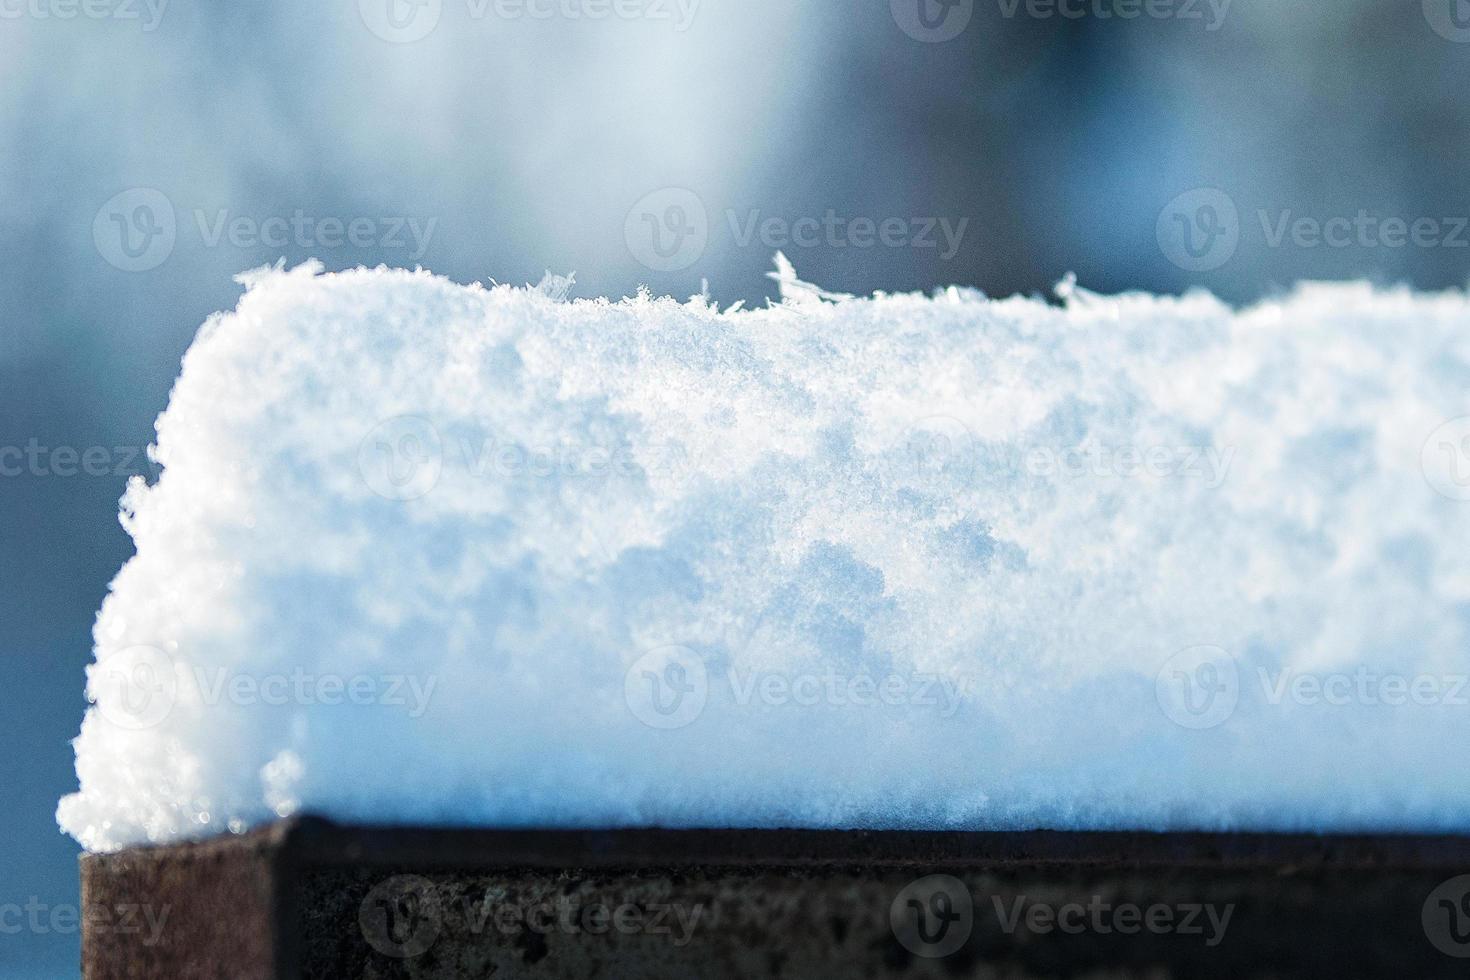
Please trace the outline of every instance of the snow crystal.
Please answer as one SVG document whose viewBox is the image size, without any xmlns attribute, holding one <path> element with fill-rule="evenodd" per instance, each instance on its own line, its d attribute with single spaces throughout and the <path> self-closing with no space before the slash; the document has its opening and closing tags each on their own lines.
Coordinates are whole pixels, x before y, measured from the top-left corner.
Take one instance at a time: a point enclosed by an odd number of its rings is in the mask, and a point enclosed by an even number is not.
<svg viewBox="0 0 1470 980">
<path fill-rule="evenodd" d="M 559 826 L 629 825 L 959 828 L 1470 829 L 1470 687 L 1470 300 L 1355 284 L 1312 285 L 1238 312 L 1207 295 L 1101 297 L 1066 283 L 1059 304 L 958 290 L 849 299 L 804 283 L 781 261 L 782 303 L 722 312 L 708 299 L 565 300 L 573 281 L 551 276 L 536 288 L 461 286 L 423 271 L 270 269 L 248 275 L 240 306 L 203 327 L 157 428 L 158 481 L 130 485 L 121 512 L 138 551 L 118 575 L 96 623 L 89 709 L 76 744 L 80 790 L 60 802 L 60 825 L 93 851 L 216 833 L 304 810 L 347 821 Z"/>
</svg>

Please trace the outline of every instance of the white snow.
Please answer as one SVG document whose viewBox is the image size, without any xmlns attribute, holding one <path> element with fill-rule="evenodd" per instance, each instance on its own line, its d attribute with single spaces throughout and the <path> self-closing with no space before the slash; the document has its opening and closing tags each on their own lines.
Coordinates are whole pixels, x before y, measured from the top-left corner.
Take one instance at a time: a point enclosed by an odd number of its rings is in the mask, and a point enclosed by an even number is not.
<svg viewBox="0 0 1470 980">
<path fill-rule="evenodd" d="M 789 302 L 722 313 L 706 299 L 562 300 L 572 281 L 553 277 L 539 288 L 460 286 L 422 271 L 256 271 L 237 310 L 204 325 L 157 427 L 158 482 L 133 481 L 122 507 L 138 553 L 120 572 L 97 620 L 88 713 L 76 744 L 80 791 L 60 802 L 60 825 L 92 851 L 214 833 L 304 810 L 350 821 L 566 826 L 600 825 L 1033 828 L 1470 829 L 1470 687 L 1470 303 L 1464 294 L 1317 284 L 1239 312 L 1206 295 L 1100 297 L 1064 283 L 1062 305 L 960 291 L 848 299 L 800 282 L 784 262 L 778 278 Z"/>
</svg>

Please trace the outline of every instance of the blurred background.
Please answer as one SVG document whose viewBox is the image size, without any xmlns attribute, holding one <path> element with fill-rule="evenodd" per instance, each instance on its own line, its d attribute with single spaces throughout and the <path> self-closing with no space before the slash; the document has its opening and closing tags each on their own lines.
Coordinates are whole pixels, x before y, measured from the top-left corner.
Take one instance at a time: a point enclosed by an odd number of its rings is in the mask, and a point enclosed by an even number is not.
<svg viewBox="0 0 1470 980">
<path fill-rule="evenodd" d="M 76 846 L 54 826 L 55 800 L 75 788 L 69 742 L 80 724 L 93 614 L 131 547 L 115 516 L 127 476 L 152 476 L 145 450 L 185 350 L 205 317 L 237 302 L 236 273 L 270 262 L 424 266 L 459 281 L 537 282 L 546 270 L 576 274 L 576 297 L 653 292 L 762 303 L 777 248 L 808 281 L 855 293 L 973 285 L 993 295 L 1048 292 L 1069 271 L 1094 291 L 1209 289 L 1236 303 L 1274 295 L 1299 279 L 1367 278 L 1428 288 L 1463 287 L 1470 272 L 1470 2 L 1461 0 L 904 0 L 330 0 L 321 4 L 162 0 L 0 0 L 0 656 L 0 976 L 71 976 L 78 970 Z"/>
</svg>

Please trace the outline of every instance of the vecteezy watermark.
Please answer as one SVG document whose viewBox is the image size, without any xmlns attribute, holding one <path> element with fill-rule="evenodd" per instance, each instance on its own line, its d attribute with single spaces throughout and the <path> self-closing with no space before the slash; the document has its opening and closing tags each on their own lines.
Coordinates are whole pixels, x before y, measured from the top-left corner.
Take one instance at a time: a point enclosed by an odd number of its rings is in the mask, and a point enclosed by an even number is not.
<svg viewBox="0 0 1470 980">
<path fill-rule="evenodd" d="M 434 881 L 418 875 L 398 875 L 377 883 L 360 904 L 358 921 L 363 937 L 376 952 L 395 959 L 410 959 L 428 952 L 448 925 L 456 935 L 481 936 L 491 929 L 503 936 L 536 935 L 646 935 L 666 938 L 675 947 L 687 946 L 707 911 L 702 903 L 652 902 L 605 902 L 585 899 L 565 892 L 546 898 L 530 898 L 493 885 L 482 894 L 441 894 Z"/>
<path fill-rule="evenodd" d="M 1211 903 L 1139 903 L 1106 901 L 1099 895 L 1090 895 L 1086 901 L 1049 902 L 1035 900 L 1021 894 L 1009 901 L 993 894 L 990 901 L 1002 931 L 1009 935 L 1022 928 L 1034 935 L 1064 934 L 1133 935 L 1145 932 L 1157 935 L 1198 936 L 1206 947 L 1214 948 L 1223 941 L 1235 908 L 1234 902 L 1221 905 Z"/>
<path fill-rule="evenodd" d="M 973 15 L 975 0 L 890 0 L 890 11 L 895 22 L 902 31 L 913 39 L 927 43 L 940 43 L 954 39 L 966 29 Z"/>
<path fill-rule="evenodd" d="M 245 250 L 262 248 L 283 249 L 292 246 L 324 252 L 348 246 L 360 249 L 405 250 L 410 261 L 422 258 L 430 244 L 439 219 L 408 216 L 340 216 L 311 214 L 299 208 L 288 214 L 259 216 L 234 214 L 228 208 L 195 208 L 191 214 L 201 247 L 212 249 L 224 246 Z M 115 195 L 98 210 L 93 223 L 93 241 L 101 258 L 122 271 L 141 272 L 156 268 L 167 260 L 177 245 L 180 228 L 174 205 L 164 193 L 152 188 L 133 188 Z"/>
<path fill-rule="evenodd" d="M 32 437 L 23 445 L 0 446 L 0 478 L 36 477 L 43 478 L 157 476 L 157 467 L 152 464 L 143 448 L 135 446 L 49 446 Z"/>
<path fill-rule="evenodd" d="M 1025 455 L 1026 470 L 1031 476 L 1077 478 L 1123 478 L 1188 479 L 1199 480 L 1208 489 L 1216 489 L 1223 484 L 1236 454 L 1236 447 L 1164 446 L 1115 446 L 1089 445 L 1057 450 L 1047 447 L 1032 448 Z"/>
<path fill-rule="evenodd" d="M 207 248 L 216 248 L 223 242 L 234 248 L 249 249 L 260 247 L 279 249 L 292 245 L 319 250 L 328 250 L 349 246 L 361 249 L 408 250 L 407 259 L 418 260 L 427 251 L 438 222 L 436 216 L 423 219 L 411 216 L 374 217 L 358 216 L 347 218 L 311 215 L 298 208 L 289 215 L 256 216 L 234 215 L 227 209 L 216 209 L 211 213 L 195 208 L 193 215 L 202 243 Z"/>
<path fill-rule="evenodd" d="M 0 0 L 0 21 L 25 19 L 69 21 L 79 19 L 98 21 L 108 20 L 140 23 L 142 32 L 152 32 L 159 26 L 170 0 Z"/>
<path fill-rule="evenodd" d="M 1454 43 L 1470 43 L 1470 0 L 1422 0 L 1422 7 L 1424 15 L 1431 28 L 1440 36 Z"/>
<path fill-rule="evenodd" d="M 504 20 L 528 20 L 607 21 L 612 20 L 666 22 L 678 33 L 689 29 L 697 12 L 700 0 L 465 0 L 471 19 L 480 19 L 490 16 Z"/>
<path fill-rule="evenodd" d="M 959 252 L 969 221 L 968 217 L 888 217 L 880 219 L 842 216 L 829 207 L 820 218 L 811 215 L 793 218 L 774 215 L 762 217 L 761 208 L 750 208 L 742 213 L 730 208 L 724 214 L 736 247 L 745 248 L 755 242 L 767 249 L 808 248 L 825 247 L 837 249 L 897 248 L 936 249 L 941 261 L 949 261 Z"/>
<path fill-rule="evenodd" d="M 1195 730 L 1209 729 L 1220 725 L 1232 715 L 1238 703 L 1240 692 L 1239 670 L 1235 659 L 1225 650 L 1216 646 L 1202 645 L 1182 650 L 1170 657 L 1160 669 L 1155 677 L 1155 693 L 1159 706 L 1168 718 L 1182 727 Z"/>
<path fill-rule="evenodd" d="M 648 935 L 666 938 L 670 945 L 680 948 L 688 945 L 706 912 L 704 903 L 658 902 L 627 902 L 609 903 L 561 894 L 554 898 L 530 901 L 511 899 L 505 889 L 490 888 L 476 905 L 463 904 L 463 915 L 468 931 L 477 933 L 490 925 L 502 935 L 514 936 L 526 933 L 599 936 L 614 932 L 621 935 Z"/>
<path fill-rule="evenodd" d="M 921 878 L 906 885 L 890 903 L 889 920 L 893 935 L 904 948 L 915 955 L 930 959 L 944 958 L 959 950 L 969 938 L 974 926 L 974 910 L 973 899 L 968 887 L 960 880 L 949 875 L 937 874 Z"/>
<path fill-rule="evenodd" d="M 1214 188 L 1200 188 L 1183 193 L 1168 203 L 1160 213 L 1156 223 L 1156 237 L 1162 252 L 1169 261 L 1185 271 L 1204 272 L 1215 270 L 1226 264 L 1234 255 L 1239 245 L 1241 232 L 1238 210 L 1233 200 L 1221 190 Z"/>
<path fill-rule="evenodd" d="M 1198 936 L 1206 947 L 1213 948 L 1223 942 L 1236 905 L 1186 902 L 1145 904 L 1109 901 L 1094 893 L 1083 900 L 1051 901 L 1020 894 L 1007 898 L 992 893 L 988 901 L 1001 931 L 1010 936 L 1021 930 L 1042 936 L 1058 932 L 1065 934 L 1134 935 L 1145 932 L 1160 935 Z M 898 942 L 913 954 L 926 958 L 944 958 L 963 948 L 973 930 L 977 904 L 967 885 L 953 876 L 940 874 L 923 877 L 905 886 L 890 903 L 889 924 Z"/>
<path fill-rule="evenodd" d="M 1458 958 L 1470 958 L 1470 875 L 1461 875 L 1449 879 L 1437 886 L 1427 897 L 1422 908 L 1421 921 L 1426 936 L 1434 947 L 1447 956 Z"/>
<path fill-rule="evenodd" d="M 1000 15 L 1007 20 L 1023 17 L 1034 20 L 1136 20 L 1141 18 L 1160 20 L 1199 21 L 1207 32 L 1217 32 L 1224 23 L 1234 0 L 995 0 Z M 890 10 L 895 22 L 904 33 L 920 42 L 937 43 L 951 40 L 966 30 L 973 17 L 975 0 L 890 0 Z"/>
<path fill-rule="evenodd" d="M 362 673 L 346 674 L 309 672 L 298 666 L 286 672 L 247 672 L 223 667 L 207 668 L 195 665 L 187 673 L 188 682 L 198 694 L 198 702 L 210 707 L 225 702 L 241 706 L 324 705 L 384 706 L 404 709 L 407 717 L 417 719 L 426 712 L 438 680 L 437 676 L 396 673 Z"/>
<path fill-rule="evenodd" d="M 1257 214 L 1266 246 L 1274 250 L 1289 245 L 1297 249 L 1398 248 L 1412 247 L 1423 249 L 1443 248 L 1454 249 L 1470 248 L 1470 216 L 1383 217 L 1361 208 L 1353 215 L 1332 215 L 1324 217 L 1297 214 L 1291 209 L 1259 210 Z"/>
<path fill-rule="evenodd" d="M 403 415 L 377 424 L 365 435 L 358 446 L 357 461 L 360 477 L 373 492 L 392 501 L 409 501 L 426 495 L 436 487 L 447 469 L 471 480 L 507 486 L 528 480 L 550 479 L 591 484 L 622 479 L 658 478 L 676 481 L 693 478 L 704 459 L 681 442 L 632 445 L 619 440 L 589 441 L 585 433 L 568 434 L 565 439 L 531 445 L 501 433 L 460 434 L 451 439 L 443 438 L 435 424 L 421 415 Z"/>
<path fill-rule="evenodd" d="M 85 928 L 91 935 L 116 934 L 139 937 L 136 941 L 146 948 L 158 943 L 171 911 L 170 904 L 132 903 L 87 903 L 80 907 L 66 903 L 55 904 L 43 902 L 36 896 L 30 896 L 25 903 L 0 903 L 0 935 L 15 935 L 25 933 L 36 935 L 72 935 Z"/>
<path fill-rule="evenodd" d="M 834 707 L 892 707 L 909 706 L 935 709 L 942 718 L 952 717 L 968 694 L 969 678 L 918 672 L 910 674 L 890 673 L 876 678 L 870 673 L 844 674 L 831 670 L 821 673 L 789 673 L 730 668 L 723 677 L 732 691 L 734 703 L 743 707 L 754 703 L 774 707 L 793 705 L 804 707 L 823 705 Z"/>
<path fill-rule="evenodd" d="M 756 704 L 773 708 L 826 706 L 836 708 L 916 707 L 933 710 L 945 719 L 954 716 L 969 693 L 969 678 L 918 672 L 908 674 L 892 673 L 877 678 L 870 673 L 792 672 L 731 668 L 712 679 L 701 656 L 686 647 L 674 645 L 651 650 L 639 657 L 625 672 L 624 693 L 627 707 L 638 720 L 653 728 L 668 730 L 688 726 L 700 716 L 709 700 L 712 680 L 719 680 L 728 686 L 731 704 L 743 708 Z"/>
<path fill-rule="evenodd" d="M 1470 249 L 1470 216 L 1384 216 L 1359 207 L 1354 214 L 1303 215 L 1290 208 L 1258 208 L 1255 215 L 1260 232 L 1260 244 L 1269 249 L 1403 249 Z M 1161 210 L 1156 227 L 1159 246 L 1168 260 L 1185 271 L 1204 272 L 1220 268 L 1234 258 L 1245 232 L 1235 200 L 1217 188 L 1201 188 L 1179 195 Z"/>
<path fill-rule="evenodd" d="M 1286 701 L 1305 706 L 1428 706 L 1470 707 L 1470 674 L 1431 675 L 1425 674 L 1408 675 L 1373 671 L 1363 665 L 1351 672 L 1312 673 L 1287 670 L 1271 671 L 1262 667 L 1256 671 L 1267 704 L 1278 705 Z"/>
<path fill-rule="evenodd" d="M 1256 667 L 1253 676 L 1259 687 L 1258 704 L 1273 708 L 1288 704 L 1307 708 L 1356 706 L 1378 708 L 1470 707 L 1470 674 L 1396 673 L 1359 665 L 1350 670 L 1321 672 Z M 1156 675 L 1156 694 L 1160 707 L 1171 720 L 1185 728 L 1204 729 L 1219 726 L 1233 714 L 1249 687 L 1242 684 L 1238 662 L 1226 651 L 1216 646 L 1200 646 L 1181 651 L 1169 659 Z"/>
<path fill-rule="evenodd" d="M 934 483 L 945 481 L 962 484 L 977 470 L 1015 478 L 1028 476 L 1053 480 L 1116 479 L 1196 480 L 1212 491 L 1225 483 L 1237 455 L 1235 446 L 1165 445 L 1109 445 L 1094 443 L 1066 446 L 1010 444 L 1002 446 L 979 442 L 961 420 L 946 416 L 933 416 L 915 421 L 904 430 L 894 446 L 882 455 L 878 464 L 891 481 Z"/>
<path fill-rule="evenodd" d="M 820 215 L 770 215 L 757 207 L 741 209 L 729 208 L 723 212 L 724 225 L 735 248 L 757 245 L 768 251 L 817 248 L 845 249 L 898 248 L 934 250 L 942 261 L 949 261 L 960 251 L 969 222 L 968 217 L 918 216 L 847 216 L 830 208 Z M 630 208 L 624 223 L 625 244 L 637 262 L 656 272 L 672 272 L 690 267 L 704 255 L 712 234 L 708 209 L 695 191 L 672 186 L 647 193 Z"/>
<path fill-rule="evenodd" d="M 138 731 L 161 724 L 181 702 L 213 707 L 225 702 L 236 706 L 337 705 L 380 706 L 403 710 L 409 718 L 418 719 L 426 712 L 438 681 L 435 675 L 310 672 L 299 666 L 283 671 L 251 671 L 225 667 L 185 666 L 156 646 L 137 645 L 110 653 L 89 669 L 89 692 L 101 715 L 117 727 Z"/>
<path fill-rule="evenodd" d="M 464 15 L 474 22 L 487 19 L 544 21 L 553 20 L 603 22 L 611 20 L 669 22 L 677 32 L 687 31 L 692 24 L 700 0 L 463 0 Z M 359 12 L 364 24 L 372 34 L 389 43 L 411 43 L 427 37 L 437 27 L 444 9 L 443 0 L 359 0 Z"/>
<path fill-rule="evenodd" d="M 1424 444 L 1421 454 L 1421 469 L 1430 487 L 1440 494 L 1450 499 L 1465 502 L 1470 501 L 1470 416 L 1464 416 L 1446 422 L 1434 430 Z"/>
<path fill-rule="evenodd" d="M 1002 16 L 1010 20 L 1021 14 L 1031 19 L 1042 20 L 1057 18 L 1072 20 L 1092 19 L 1099 20 L 1135 20 L 1141 18 L 1156 20 L 1202 21 L 1206 32 L 1217 32 L 1224 23 L 1234 0 L 997 0 Z"/>
</svg>

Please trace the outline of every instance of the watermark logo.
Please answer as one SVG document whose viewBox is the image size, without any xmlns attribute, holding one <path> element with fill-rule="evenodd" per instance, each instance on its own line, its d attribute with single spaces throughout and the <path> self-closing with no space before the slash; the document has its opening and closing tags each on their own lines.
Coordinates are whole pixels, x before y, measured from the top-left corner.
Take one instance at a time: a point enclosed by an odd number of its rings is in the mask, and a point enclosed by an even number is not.
<svg viewBox="0 0 1470 980">
<path fill-rule="evenodd" d="M 130 188 L 109 199 L 96 213 L 93 224 L 93 242 L 102 258 L 114 267 L 126 272 L 144 272 L 158 267 L 172 254 L 177 238 L 177 221 L 173 205 L 163 193 L 153 188 Z"/>
<path fill-rule="evenodd" d="M 1257 208 L 1249 229 L 1241 225 L 1237 204 L 1217 189 L 1199 189 L 1179 196 L 1161 212 L 1156 230 L 1161 251 L 1173 264 L 1188 271 L 1202 272 L 1217 269 L 1232 259 L 1249 230 L 1252 243 L 1271 250 L 1292 249 L 1470 249 L 1470 216 L 1431 216 L 1379 215 L 1362 206 L 1356 212 L 1321 215 L 1301 214 L 1290 208 Z M 1259 239 L 1253 228 L 1259 224 Z"/>
<path fill-rule="evenodd" d="M 443 467 L 443 451 L 441 438 L 436 428 L 428 420 L 418 416 L 406 415 L 387 420 L 374 427 L 360 443 L 358 455 L 359 473 L 371 490 L 384 498 L 397 501 L 407 501 L 425 496 L 437 486 Z"/>
<path fill-rule="evenodd" d="M 1436 33 L 1447 40 L 1457 43 L 1470 43 L 1470 0 L 1423 0 L 1423 10 L 1425 18 Z"/>
<path fill-rule="evenodd" d="M 1430 487 L 1443 496 L 1456 501 L 1470 501 L 1470 415 L 1445 422 L 1432 433 L 1422 449 L 1421 466 L 1424 476 Z"/>
<path fill-rule="evenodd" d="M 1156 676 L 1156 697 L 1160 707 L 1168 718 L 1182 727 L 1195 730 L 1209 729 L 1220 725 L 1232 715 L 1238 703 L 1240 690 L 1238 667 L 1235 660 L 1227 651 L 1215 646 L 1201 645 L 1182 650 L 1170 657 Z"/>
<path fill-rule="evenodd" d="M 849 674 L 830 669 L 823 672 L 787 672 L 731 668 L 712 676 L 702 660 L 686 647 L 672 646 L 643 655 L 625 675 L 625 697 L 632 713 L 651 727 L 666 729 L 685 727 L 701 714 L 717 681 L 728 686 L 730 703 L 740 708 L 761 707 L 780 710 L 827 707 L 846 709 L 921 708 L 935 711 L 943 718 L 953 717 L 970 696 L 971 677 L 921 672 L 875 675 L 868 672 Z"/>
<path fill-rule="evenodd" d="M 1427 938 L 1438 950 L 1448 956 L 1458 958 L 1470 958 L 1470 875 L 1461 875 L 1443 882 L 1430 893 L 1422 907 L 1422 924 Z"/>
<path fill-rule="evenodd" d="M 686 647 L 668 646 L 649 651 L 638 658 L 625 674 L 624 695 L 628 708 L 638 720 L 655 729 L 668 730 L 683 728 L 696 720 L 703 711 L 707 701 L 709 688 L 707 669 L 702 658 Z"/>
<path fill-rule="evenodd" d="M 1190 729 L 1212 728 L 1229 718 L 1247 694 L 1261 707 L 1279 708 L 1286 704 L 1311 709 L 1356 706 L 1379 708 L 1470 708 L 1470 674 L 1446 674 L 1377 672 L 1362 664 L 1350 671 L 1306 672 L 1290 668 L 1272 669 L 1258 665 L 1250 676 L 1255 678 L 1259 687 L 1243 683 L 1236 660 L 1219 647 L 1201 646 L 1182 651 L 1170 659 L 1155 678 L 1158 703 L 1171 720 Z"/>
<path fill-rule="evenodd" d="M 363 22 L 370 32 L 386 42 L 397 44 L 411 43 L 422 39 L 432 32 L 438 24 L 442 11 L 442 0 L 359 0 L 359 12 Z"/>
<path fill-rule="evenodd" d="M 900 483 L 934 484 L 943 482 L 962 483 L 970 477 L 976 464 L 975 440 L 967 426 L 955 417 L 937 415 L 919 419 L 905 428 L 897 444 L 886 457 L 890 479 Z"/>
<path fill-rule="evenodd" d="M 89 681 L 90 691 L 101 715 L 119 728 L 141 730 L 159 724 L 168 717 L 178 699 L 178 681 L 173 661 L 165 652 L 152 646 L 138 645 L 113 652 L 94 666 Z"/>
<path fill-rule="evenodd" d="M 407 959 L 421 955 L 434 945 L 443 927 L 443 911 L 438 893 L 432 881 L 417 875 L 398 875 L 379 883 L 365 897 L 359 908 L 359 924 L 366 942 L 377 952 L 392 958 Z"/>
<path fill-rule="evenodd" d="M 645 195 L 631 208 L 625 219 L 624 234 L 627 247 L 636 260 L 649 269 L 659 272 L 673 272 L 688 268 L 701 258 L 708 244 L 709 236 L 708 213 L 701 199 L 693 191 L 683 188 L 664 188 Z"/>
<path fill-rule="evenodd" d="M 941 43 L 954 39 L 966 29 L 973 15 L 975 0 L 890 0 L 891 13 L 895 22 L 904 33 L 918 41 L 928 43 Z"/>
<path fill-rule="evenodd" d="M 960 949 L 971 935 L 974 922 L 973 898 L 963 882 L 949 875 L 938 874 L 921 878 L 905 886 L 892 901 L 889 912 L 890 927 L 895 937 L 903 947 L 919 957 L 934 959 L 946 957 Z"/>
<path fill-rule="evenodd" d="M 317 216 L 299 208 L 288 214 L 260 216 L 237 214 L 228 209 L 193 208 L 182 229 L 173 203 L 159 191 L 149 188 L 132 188 L 113 197 L 97 211 L 93 224 L 93 239 L 98 252 L 108 263 L 128 273 L 152 270 L 166 261 L 175 249 L 181 231 L 197 231 L 199 245 L 210 250 L 224 246 L 245 250 L 265 248 L 279 251 L 293 246 L 314 251 L 333 250 L 349 246 L 360 249 L 403 250 L 413 262 L 427 254 L 439 219 L 408 216 Z"/>
<path fill-rule="evenodd" d="M 1201 188 L 1186 192 L 1173 199 L 1160 213 L 1155 227 L 1158 244 L 1167 259 L 1182 270 L 1193 272 L 1206 272 L 1220 268 L 1233 257 L 1239 245 L 1241 230 L 1238 210 L 1233 200 L 1222 191 L 1214 188 Z"/>
<path fill-rule="evenodd" d="M 759 207 L 725 208 L 712 228 L 709 213 L 703 201 L 691 191 L 681 188 L 665 188 L 644 196 L 627 214 L 624 228 L 626 245 L 638 262 L 655 271 L 669 272 L 686 268 L 702 258 L 714 233 L 728 234 L 731 244 L 742 249 L 757 245 L 768 251 L 826 248 L 837 250 L 908 249 L 933 251 L 941 261 L 951 261 L 963 248 L 969 217 L 845 215 L 830 207 L 820 214 L 774 215 Z"/>
</svg>

